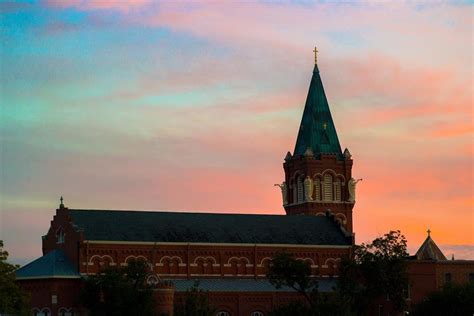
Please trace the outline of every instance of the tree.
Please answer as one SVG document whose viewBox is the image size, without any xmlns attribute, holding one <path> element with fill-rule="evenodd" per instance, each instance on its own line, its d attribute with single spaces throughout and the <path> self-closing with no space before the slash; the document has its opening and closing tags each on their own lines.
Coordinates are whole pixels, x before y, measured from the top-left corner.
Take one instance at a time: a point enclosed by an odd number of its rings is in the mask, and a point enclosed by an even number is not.
<svg viewBox="0 0 474 316">
<path fill-rule="evenodd" d="M 216 314 L 216 309 L 209 304 L 208 297 L 207 293 L 200 289 L 199 288 L 199 282 L 196 282 L 191 288 L 187 290 L 182 301 L 177 303 L 174 307 L 174 316 L 212 316 Z"/>
<path fill-rule="evenodd" d="M 318 293 L 318 286 L 317 279 L 311 275 L 311 267 L 304 262 L 296 260 L 290 253 L 279 253 L 272 259 L 267 276 L 271 283 L 277 288 L 284 286 L 290 287 L 303 296 L 304 302 L 293 302 L 289 305 L 282 306 L 273 311 L 272 315 L 284 315 L 293 312 L 299 315 L 329 315 L 333 316 L 366 315 L 370 307 L 374 306 L 378 299 L 384 299 L 389 298 L 395 309 L 400 311 L 404 306 L 404 291 L 408 284 L 406 261 L 408 254 L 406 250 L 406 238 L 398 231 L 391 231 L 381 237 L 377 238 L 370 243 L 353 246 L 353 258 L 346 258 L 342 260 L 339 273 L 338 284 L 335 293 L 329 294 Z"/>
<path fill-rule="evenodd" d="M 312 315 L 310 316 L 336 315 L 339 309 L 333 297 L 318 292 L 318 282 L 316 277 L 312 276 L 311 272 L 311 268 L 309 264 L 300 260 L 296 260 L 292 255 L 286 252 L 282 252 L 275 255 L 271 261 L 267 275 L 270 282 L 278 289 L 284 286 L 291 288 L 303 296 L 304 301 L 296 301 L 289 304 L 281 306 L 272 311 L 271 315 L 275 316 L 284 315 Z"/>
<path fill-rule="evenodd" d="M 89 277 L 86 281 L 80 297 L 81 304 L 89 311 L 89 315 L 112 315 L 116 316 L 127 315 L 154 315 L 155 311 L 155 304 L 152 289 L 145 283 L 149 268 L 145 261 L 138 260 L 129 262 L 128 266 L 121 268 L 108 268 L 101 273 Z"/>
<path fill-rule="evenodd" d="M 381 299 L 389 299 L 396 311 L 402 311 L 405 305 L 404 292 L 408 285 L 408 278 L 406 260 L 408 254 L 406 248 L 406 239 L 397 229 L 375 239 L 371 243 L 354 246 L 353 258 L 342 260 L 338 285 L 338 292 L 341 305 L 359 315 L 363 315 L 367 313 L 368 308 Z"/>
<path fill-rule="evenodd" d="M 9 255 L 7 251 L 3 249 L 4 244 L 2 240 L 0 240 L 0 314 L 7 314 L 28 315 L 30 314 L 29 299 L 27 295 L 23 293 L 15 281 L 15 272 L 19 267 L 18 265 L 14 265 L 7 262 L 8 256 Z"/>
<path fill-rule="evenodd" d="M 292 255 L 286 252 L 280 252 L 274 256 L 270 263 L 267 277 L 272 285 L 279 289 L 285 286 L 291 288 L 302 295 L 310 306 L 315 306 L 317 297 L 318 284 L 317 279 L 311 276 L 311 268 L 307 263 L 300 260 L 296 260 Z"/>
<path fill-rule="evenodd" d="M 412 314 L 416 316 L 429 315 L 436 316 L 453 315 L 451 316 L 474 315 L 474 282 L 464 284 L 458 285 L 448 284 L 440 290 L 432 293 L 424 300 L 415 306 L 414 306 Z"/>
</svg>

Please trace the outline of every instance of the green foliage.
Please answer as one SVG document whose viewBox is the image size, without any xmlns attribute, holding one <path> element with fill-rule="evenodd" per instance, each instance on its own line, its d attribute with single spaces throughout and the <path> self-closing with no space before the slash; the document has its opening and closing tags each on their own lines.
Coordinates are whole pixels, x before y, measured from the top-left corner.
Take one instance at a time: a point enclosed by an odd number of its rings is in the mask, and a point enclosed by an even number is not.
<svg viewBox="0 0 474 316">
<path fill-rule="evenodd" d="M 14 265 L 7 262 L 8 256 L 8 252 L 2 248 L 4 245 L 2 240 L 0 240 L 0 314 L 30 315 L 29 300 L 28 295 L 24 294 L 15 282 L 15 272 L 19 267 L 18 265 Z"/>
<path fill-rule="evenodd" d="M 291 288 L 302 295 L 310 306 L 315 306 L 317 300 L 318 288 L 317 278 L 311 277 L 311 268 L 307 263 L 295 259 L 290 253 L 282 252 L 275 255 L 271 261 L 267 275 L 267 277 L 271 283 L 278 289 L 284 286 Z"/>
<path fill-rule="evenodd" d="M 274 310 L 271 315 L 277 316 L 281 315 L 338 316 L 367 315 L 370 307 L 374 305 L 378 299 L 389 297 L 396 309 L 402 310 L 405 302 L 403 294 L 408 282 L 407 268 L 405 260 L 408 255 L 406 248 L 406 238 L 398 231 L 392 231 L 376 239 L 370 244 L 363 244 L 354 247 L 354 254 L 352 259 L 347 258 L 341 261 L 340 274 L 337 291 L 331 294 L 322 294 L 317 292 L 317 280 L 311 276 L 311 267 L 305 263 L 294 259 L 292 255 L 285 253 L 279 253 L 272 260 L 267 276 L 271 283 L 277 288 L 284 286 L 290 287 L 302 295 L 306 300 L 293 302 L 288 305 L 281 306 Z"/>
<path fill-rule="evenodd" d="M 406 260 L 408 254 L 406 250 L 406 238 L 398 231 L 390 231 L 390 232 L 374 240 L 369 244 L 363 244 L 354 247 L 354 256 L 353 260 L 346 259 L 341 262 L 340 275 L 338 286 L 338 291 L 340 303 L 347 311 L 360 315 L 364 315 L 370 306 L 379 299 L 388 297 L 397 311 L 401 311 L 405 305 L 404 292 L 408 284 L 408 278 Z"/>
<path fill-rule="evenodd" d="M 334 295 L 330 295 L 318 292 L 318 283 L 317 278 L 311 275 L 311 268 L 309 264 L 300 260 L 296 260 L 290 253 L 283 252 L 275 255 L 270 264 L 267 277 L 272 284 L 278 289 L 284 286 L 291 288 L 303 296 L 303 300 L 291 302 L 289 304 L 280 306 L 273 310 L 270 315 L 277 316 L 281 315 L 322 316 L 328 316 L 339 315 L 339 303 Z"/>
<path fill-rule="evenodd" d="M 216 309 L 209 304 L 208 300 L 208 296 L 206 292 L 199 288 L 199 282 L 196 282 L 191 288 L 186 291 L 183 301 L 177 303 L 174 307 L 174 316 L 212 316 L 216 314 Z"/>
<path fill-rule="evenodd" d="M 448 285 L 439 291 L 431 293 L 428 297 L 413 308 L 412 315 L 419 316 L 428 315 L 437 316 L 452 315 L 450 316 L 474 315 L 474 282 L 461 285 Z"/>
<path fill-rule="evenodd" d="M 99 274 L 89 277 L 86 281 L 80 297 L 81 303 L 89 312 L 90 316 L 99 315 L 111 315 L 115 316 L 128 315 L 154 315 L 155 311 L 155 304 L 152 289 L 145 282 L 149 268 L 145 262 L 139 260 L 130 262 L 127 267 L 120 269 L 114 269 L 110 268 Z"/>
</svg>

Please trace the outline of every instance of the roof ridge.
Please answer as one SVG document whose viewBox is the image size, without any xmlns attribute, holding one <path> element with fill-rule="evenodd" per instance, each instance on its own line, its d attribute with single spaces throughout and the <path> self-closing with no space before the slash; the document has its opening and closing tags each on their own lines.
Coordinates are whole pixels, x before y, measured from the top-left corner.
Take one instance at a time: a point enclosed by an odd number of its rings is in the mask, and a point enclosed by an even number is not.
<svg viewBox="0 0 474 316">
<path fill-rule="evenodd" d="M 157 210 L 136 210 L 114 209 L 79 209 L 73 208 L 75 209 L 69 209 L 69 211 L 88 212 L 115 212 L 120 213 L 118 212 L 127 213 L 125 212 L 134 213 L 153 213 L 176 214 L 188 214 L 211 215 L 225 215 L 240 216 L 238 215 L 247 216 L 264 216 L 285 217 L 287 214 L 272 214 L 250 213 L 228 213 L 210 212 L 188 211 L 179 211 Z"/>
</svg>

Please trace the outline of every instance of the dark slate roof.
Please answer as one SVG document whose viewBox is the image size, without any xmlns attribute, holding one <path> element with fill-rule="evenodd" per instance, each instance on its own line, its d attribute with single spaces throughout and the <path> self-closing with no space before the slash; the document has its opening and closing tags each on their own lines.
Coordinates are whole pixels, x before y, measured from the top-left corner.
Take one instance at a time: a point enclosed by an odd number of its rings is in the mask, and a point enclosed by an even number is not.
<svg viewBox="0 0 474 316">
<path fill-rule="evenodd" d="M 36 279 L 59 278 L 80 278 L 80 276 L 73 265 L 66 256 L 62 250 L 53 250 L 47 254 L 24 266 L 20 268 L 16 271 L 16 279 Z"/>
<path fill-rule="evenodd" d="M 69 210 L 74 225 L 85 232 L 83 237 L 87 240 L 145 242 L 184 242 L 207 243 L 293 244 L 316 245 L 351 245 L 350 240 L 333 220 L 325 216 L 283 215 L 257 215 L 235 214 L 197 213 L 173 212 L 132 211 L 91 210 Z"/>
<path fill-rule="evenodd" d="M 416 260 L 436 260 L 436 261 L 440 260 L 444 261 L 447 260 L 447 259 L 431 237 L 428 235 L 426 239 L 415 255 Z"/>
<path fill-rule="evenodd" d="M 341 148 L 334 123 L 330 111 L 317 65 L 315 65 L 302 118 L 293 156 L 303 156 L 309 147 L 317 158 L 321 153 L 336 153 L 339 159 L 343 159 Z"/>
<path fill-rule="evenodd" d="M 198 280 L 198 288 L 210 292 L 294 292 L 293 288 L 284 287 L 277 289 L 266 279 L 196 279 L 192 280 L 182 279 L 169 279 L 170 282 L 173 283 L 177 292 L 184 292 L 192 287 Z M 318 283 L 318 292 L 333 292 L 336 285 L 336 279 L 320 279 Z"/>
</svg>

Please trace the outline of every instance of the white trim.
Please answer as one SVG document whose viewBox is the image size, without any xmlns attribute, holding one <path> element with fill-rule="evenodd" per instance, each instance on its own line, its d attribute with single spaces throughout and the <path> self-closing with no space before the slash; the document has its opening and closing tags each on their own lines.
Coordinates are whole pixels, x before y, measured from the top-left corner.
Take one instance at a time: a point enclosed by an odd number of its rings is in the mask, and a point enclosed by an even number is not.
<svg viewBox="0 0 474 316">
<path fill-rule="evenodd" d="M 181 257 L 177 256 L 168 256 L 166 255 L 160 258 L 160 263 L 163 264 L 163 262 L 166 258 L 167 259 L 170 261 L 170 266 L 172 265 L 173 261 L 177 259 L 178 261 L 178 265 L 183 263 L 183 261 Z"/>
<path fill-rule="evenodd" d="M 115 241 L 93 240 L 85 240 L 84 243 L 93 244 L 109 244 L 124 245 L 128 244 L 133 245 L 144 245 L 177 246 L 181 245 L 184 246 L 190 245 L 191 246 L 233 246 L 240 247 L 244 246 L 251 247 L 275 247 L 280 248 L 284 247 L 307 248 L 337 248 L 344 249 L 351 248 L 353 245 L 309 245 L 287 244 L 263 244 L 241 243 L 197 243 L 175 242 L 142 242 L 120 241 Z"/>
<path fill-rule="evenodd" d="M 207 265 L 207 262 L 209 259 L 214 262 L 212 263 L 215 264 L 217 263 L 216 259 L 212 256 L 199 256 L 197 257 L 193 260 L 194 261 L 192 262 L 197 264 L 200 259 L 204 260 L 204 265 Z"/>
<path fill-rule="evenodd" d="M 190 276 L 220 276 L 222 275 L 218 273 L 216 274 L 190 274 Z"/>
<path fill-rule="evenodd" d="M 243 257 L 238 257 L 232 256 L 234 257 L 230 257 L 227 261 L 227 264 L 232 264 L 231 261 L 235 261 L 234 262 L 236 261 L 232 259 L 237 259 L 238 263 L 237 261 L 237 266 L 240 266 L 242 261 L 245 260 L 246 262 L 246 264 L 250 264 L 250 262 L 248 258 L 241 256 Z"/>
<path fill-rule="evenodd" d="M 261 259 L 260 264 L 257 264 L 257 267 L 264 267 L 263 263 L 265 262 L 263 261 L 267 261 L 271 262 L 272 258 L 268 257 L 265 257 Z"/>
<path fill-rule="evenodd" d="M 51 276 L 45 276 L 27 277 L 16 277 L 16 280 L 20 280 L 37 279 L 54 279 L 79 279 L 82 277 L 78 276 L 66 276 L 55 275 Z"/>
<path fill-rule="evenodd" d="M 128 265 L 128 262 L 126 262 L 130 259 L 134 259 L 136 261 L 140 260 L 138 259 L 142 259 L 146 262 L 144 263 L 148 263 L 148 259 L 145 256 L 141 255 L 136 256 L 134 255 L 130 255 L 126 257 L 123 263 L 126 263 L 124 264 Z"/>
<path fill-rule="evenodd" d="M 93 265 L 94 263 L 94 258 L 98 258 L 99 264 L 102 265 L 105 263 L 105 259 L 108 257 L 110 260 L 109 265 L 116 265 L 113 258 L 109 255 L 97 255 L 97 254 L 90 257 L 89 261 L 89 265 Z"/>
</svg>

